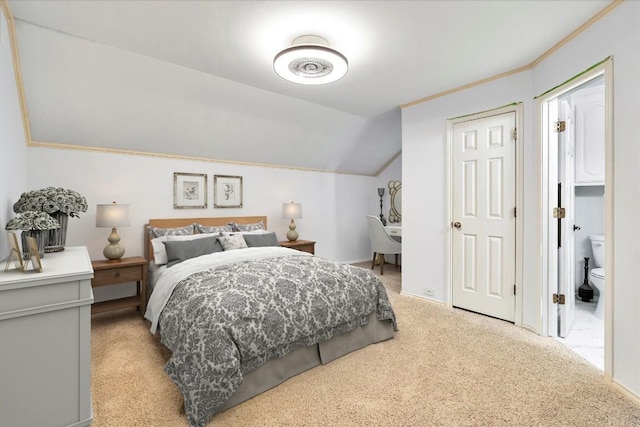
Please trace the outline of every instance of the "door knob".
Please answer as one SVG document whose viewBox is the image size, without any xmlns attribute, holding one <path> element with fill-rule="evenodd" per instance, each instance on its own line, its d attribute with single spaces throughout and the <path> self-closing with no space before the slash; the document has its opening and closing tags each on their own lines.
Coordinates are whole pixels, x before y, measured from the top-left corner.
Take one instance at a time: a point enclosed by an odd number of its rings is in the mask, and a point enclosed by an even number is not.
<svg viewBox="0 0 640 427">
<path fill-rule="evenodd" d="M 462 228 L 461 227 L 461 223 L 457 221 L 453 223 L 453 226 L 458 229 Z"/>
<path fill-rule="evenodd" d="M 574 231 L 582 229 L 581 228 L 581 227 L 576 225 L 574 225 L 573 228 Z"/>
</svg>

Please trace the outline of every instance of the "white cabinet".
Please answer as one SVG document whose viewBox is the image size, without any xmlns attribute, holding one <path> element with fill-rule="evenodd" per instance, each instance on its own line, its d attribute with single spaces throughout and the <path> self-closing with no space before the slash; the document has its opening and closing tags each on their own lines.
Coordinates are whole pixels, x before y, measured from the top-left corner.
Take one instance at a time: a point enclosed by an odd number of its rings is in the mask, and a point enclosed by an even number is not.
<svg viewBox="0 0 640 427">
<path fill-rule="evenodd" d="M 87 249 L 83 247 L 71 247 L 57 253 L 47 253 L 42 259 L 43 273 L 29 271 L 25 273 L 17 271 L 4 272 L 4 261 L 0 273 L 0 425 L 16 427 L 25 426 L 86 426 L 92 423 L 90 384 L 90 341 L 91 323 L 90 310 L 93 299 L 91 284 L 93 272 Z"/>
<path fill-rule="evenodd" d="M 605 177 L 605 107 L 604 86 L 583 89 L 570 97 L 574 108 L 575 132 L 575 185 L 604 185 Z"/>
</svg>

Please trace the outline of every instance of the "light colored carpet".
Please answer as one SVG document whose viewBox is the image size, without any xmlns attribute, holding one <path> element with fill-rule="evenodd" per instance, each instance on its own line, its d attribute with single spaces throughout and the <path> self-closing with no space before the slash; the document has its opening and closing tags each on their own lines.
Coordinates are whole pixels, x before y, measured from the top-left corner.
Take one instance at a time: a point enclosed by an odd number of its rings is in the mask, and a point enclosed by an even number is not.
<svg viewBox="0 0 640 427">
<path fill-rule="evenodd" d="M 391 266 L 386 266 L 383 278 L 396 312 L 400 329 L 393 340 L 373 345 L 294 377 L 277 387 L 214 417 L 208 425 L 215 426 L 593 426 L 640 426 L 640 408 L 604 382 L 602 373 L 554 339 L 541 337 L 502 321 L 400 295 L 400 274 Z M 120 311 L 94 316 L 92 320 L 92 392 L 95 426 L 187 426 L 180 393 L 162 369 L 170 353 L 149 333 L 148 326 L 135 312 Z"/>
</svg>

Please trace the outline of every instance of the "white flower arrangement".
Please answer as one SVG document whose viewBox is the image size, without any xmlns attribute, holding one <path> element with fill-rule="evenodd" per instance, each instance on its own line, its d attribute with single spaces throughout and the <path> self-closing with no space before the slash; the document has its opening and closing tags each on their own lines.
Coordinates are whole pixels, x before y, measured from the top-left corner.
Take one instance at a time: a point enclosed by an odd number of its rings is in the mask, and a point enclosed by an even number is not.
<svg viewBox="0 0 640 427">
<path fill-rule="evenodd" d="M 6 230 L 21 230 L 25 231 L 32 230 L 49 230 L 61 227 L 58 221 L 46 212 L 30 211 L 26 211 L 19 214 L 8 222 L 5 227 Z"/>
<path fill-rule="evenodd" d="M 72 190 L 62 188 L 49 187 L 38 190 L 32 191 L 22 194 L 17 202 L 12 206 L 15 213 L 22 213 L 32 211 L 45 212 L 49 214 L 63 213 L 73 217 L 79 217 L 78 212 L 86 212 L 88 206 L 85 197 Z"/>
</svg>

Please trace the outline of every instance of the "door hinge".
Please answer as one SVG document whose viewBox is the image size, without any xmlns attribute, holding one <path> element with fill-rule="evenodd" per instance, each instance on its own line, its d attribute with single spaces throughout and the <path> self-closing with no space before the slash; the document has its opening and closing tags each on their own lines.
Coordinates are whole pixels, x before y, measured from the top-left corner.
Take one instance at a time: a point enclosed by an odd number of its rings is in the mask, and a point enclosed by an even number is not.
<svg viewBox="0 0 640 427">
<path fill-rule="evenodd" d="M 514 141 L 517 141 L 517 128 L 514 128 L 512 132 L 512 137 Z"/>
<path fill-rule="evenodd" d="M 564 121 L 557 121 L 559 122 L 554 122 L 554 131 L 557 132 L 564 132 L 566 128 L 566 122 Z"/>
<path fill-rule="evenodd" d="M 514 218 L 517 217 L 517 207 L 514 207 L 513 210 L 513 214 Z"/>
<path fill-rule="evenodd" d="M 563 294 L 553 294 L 553 303 L 556 304 L 564 305 L 565 303 L 565 295 Z"/>
<path fill-rule="evenodd" d="M 514 284 L 513 287 L 513 294 L 516 295 L 516 284 Z"/>
<path fill-rule="evenodd" d="M 565 217 L 565 208 L 559 207 L 557 207 L 553 209 L 553 217 L 559 219 L 564 219 Z"/>
</svg>

